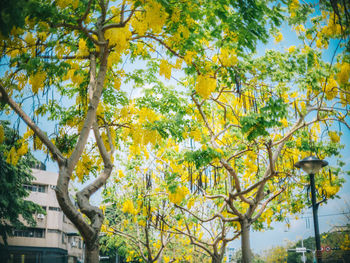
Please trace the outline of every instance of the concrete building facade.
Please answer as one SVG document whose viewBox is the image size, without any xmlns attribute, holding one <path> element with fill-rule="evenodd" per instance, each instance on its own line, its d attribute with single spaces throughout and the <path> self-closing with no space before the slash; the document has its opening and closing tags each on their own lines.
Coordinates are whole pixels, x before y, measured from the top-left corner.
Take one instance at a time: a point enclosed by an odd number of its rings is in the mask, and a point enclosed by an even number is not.
<svg viewBox="0 0 350 263">
<path fill-rule="evenodd" d="M 15 230 L 12 237 L 8 237 L 8 258 L 7 263 L 72 263 L 83 262 L 83 242 L 78 232 L 61 210 L 56 199 L 55 190 L 58 174 L 43 170 L 33 169 L 33 175 L 35 178 L 30 185 L 23 186 L 31 192 L 27 199 L 41 205 L 46 212 L 46 215 L 42 214 L 34 215 L 36 219 L 37 225 L 33 228 L 30 227 L 24 230 Z"/>
</svg>

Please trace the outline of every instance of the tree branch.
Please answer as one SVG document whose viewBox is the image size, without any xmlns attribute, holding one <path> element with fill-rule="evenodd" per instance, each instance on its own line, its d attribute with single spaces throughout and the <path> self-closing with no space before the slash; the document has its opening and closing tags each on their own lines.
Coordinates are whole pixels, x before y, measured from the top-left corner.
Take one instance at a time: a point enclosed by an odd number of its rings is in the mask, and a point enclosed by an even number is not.
<svg viewBox="0 0 350 263">
<path fill-rule="evenodd" d="M 20 117 L 26 124 L 45 145 L 49 150 L 52 154 L 53 158 L 57 161 L 59 165 L 61 165 L 65 163 L 67 159 L 63 156 L 59 149 L 54 145 L 48 137 L 31 119 L 21 108 L 7 93 L 5 88 L 0 83 L 0 92 L 1 96 L 0 99 L 9 105 Z"/>
<path fill-rule="evenodd" d="M 255 216 L 255 217 L 252 218 L 252 222 L 256 221 L 261 215 L 264 211 L 269 202 L 271 201 L 279 195 L 284 191 L 285 191 L 285 188 L 283 188 L 280 190 L 275 194 L 266 200 L 259 211 Z"/>
</svg>

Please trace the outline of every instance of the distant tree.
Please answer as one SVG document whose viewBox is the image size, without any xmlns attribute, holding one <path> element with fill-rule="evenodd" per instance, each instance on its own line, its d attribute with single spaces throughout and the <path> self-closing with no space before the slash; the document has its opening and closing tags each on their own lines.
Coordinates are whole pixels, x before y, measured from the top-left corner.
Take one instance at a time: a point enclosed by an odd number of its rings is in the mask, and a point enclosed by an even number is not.
<svg viewBox="0 0 350 263">
<path fill-rule="evenodd" d="M 19 142 L 21 139 L 16 131 L 8 127 L 6 122 L 0 122 L 0 234 L 4 244 L 2 245 L 7 246 L 7 239 L 8 235 L 12 235 L 13 229 L 23 228 L 27 224 L 31 226 L 35 226 L 36 222 L 32 215 L 36 213 L 45 213 L 43 209 L 38 205 L 30 201 L 24 200 L 30 193 L 22 187 L 25 184 L 30 184 L 34 177 L 31 175 L 30 168 L 35 162 L 34 157 L 29 153 L 23 150 L 25 148 Z M 10 160 L 14 161 L 15 165 L 9 164 Z M 13 154 L 17 150 L 18 155 Z"/>
<path fill-rule="evenodd" d="M 253 254 L 252 252 L 252 261 L 250 262 L 255 263 L 263 263 L 268 262 L 264 260 L 262 256 L 258 254 Z M 238 250 L 235 254 L 232 260 L 233 260 L 233 262 L 241 263 L 243 262 L 242 255 L 242 250 Z"/>
<path fill-rule="evenodd" d="M 323 251 L 322 256 L 324 262 L 333 263 L 337 263 L 350 262 L 350 247 L 349 232 L 349 228 L 344 228 L 339 231 L 330 232 L 321 234 L 321 247 L 330 247 L 331 251 Z M 315 249 L 315 244 L 314 237 L 312 236 L 303 240 L 303 246 L 312 251 L 316 250 Z M 301 254 L 294 252 L 288 252 L 287 263 L 299 263 Z M 307 262 L 313 262 L 313 253 L 306 253 Z M 292 248 L 301 247 L 301 240 L 289 247 L 287 248 Z M 266 262 L 272 262 L 271 260 Z"/>
<path fill-rule="evenodd" d="M 287 262 L 288 254 L 288 248 L 289 246 L 278 245 L 278 246 L 273 247 L 265 252 L 265 259 L 267 263 L 280 262 Z"/>
</svg>

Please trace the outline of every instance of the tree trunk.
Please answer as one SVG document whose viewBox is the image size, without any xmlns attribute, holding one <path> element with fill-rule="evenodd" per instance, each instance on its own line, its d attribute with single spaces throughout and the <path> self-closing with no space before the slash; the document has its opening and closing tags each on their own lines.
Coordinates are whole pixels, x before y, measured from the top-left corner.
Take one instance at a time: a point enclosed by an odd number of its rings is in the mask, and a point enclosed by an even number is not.
<svg viewBox="0 0 350 263">
<path fill-rule="evenodd" d="M 211 262 L 214 263 L 222 263 L 223 255 L 213 254 L 211 258 Z"/>
<path fill-rule="evenodd" d="M 242 231 L 241 236 L 241 240 L 242 258 L 242 263 L 251 263 L 252 261 L 252 255 L 250 247 L 250 224 L 247 218 L 246 218 L 242 220 L 244 221 L 239 222 L 241 223 L 241 231 Z"/>
<path fill-rule="evenodd" d="M 212 261 L 210 262 L 215 263 L 221 263 L 222 262 L 221 259 L 220 259 L 216 257 L 212 257 Z"/>
<path fill-rule="evenodd" d="M 84 259 L 84 263 L 98 263 L 99 261 L 99 241 L 98 239 L 93 243 L 86 243 L 85 246 Z"/>
<path fill-rule="evenodd" d="M 99 263 L 99 234 L 104 217 L 102 211 L 97 207 L 92 206 L 89 202 L 90 192 L 86 193 L 91 187 L 95 190 L 99 189 L 101 184 L 98 180 L 102 180 L 100 175 L 94 182 L 87 186 L 76 194 L 78 205 L 80 209 L 80 213 L 77 207 L 73 204 L 69 195 L 68 188 L 71 173 L 68 170 L 65 166 L 61 166 L 59 172 L 56 190 L 56 196 L 59 204 L 63 212 L 79 231 L 85 242 L 85 253 L 84 251 L 85 262 L 90 263 Z M 83 213 L 90 219 L 90 223 L 80 214 Z"/>
</svg>

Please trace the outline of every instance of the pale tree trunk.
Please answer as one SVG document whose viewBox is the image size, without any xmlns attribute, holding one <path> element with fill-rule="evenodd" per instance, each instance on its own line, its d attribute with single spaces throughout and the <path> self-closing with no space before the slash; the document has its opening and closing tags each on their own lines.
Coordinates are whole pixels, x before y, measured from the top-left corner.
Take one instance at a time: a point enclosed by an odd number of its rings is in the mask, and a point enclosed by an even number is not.
<svg viewBox="0 0 350 263">
<path fill-rule="evenodd" d="M 72 202 L 69 196 L 68 189 L 66 186 L 69 182 L 70 174 L 66 167 L 60 167 L 60 174 L 57 185 L 56 196 L 62 210 L 68 218 L 75 226 L 78 230 L 83 238 L 85 243 L 85 252 L 84 254 L 85 262 L 92 263 L 99 263 L 99 237 L 100 229 L 104 219 L 103 213 L 99 208 L 92 206 L 89 202 L 89 198 L 93 192 L 100 188 L 100 186 L 111 173 L 111 167 L 107 172 L 103 173 L 92 183 L 77 193 L 77 200 L 80 211 L 88 216 L 90 220 L 90 224 L 83 218 L 78 209 Z M 103 179 L 104 175 L 109 175 L 104 178 Z"/>
<path fill-rule="evenodd" d="M 241 240 L 242 258 L 242 263 L 251 263 L 252 261 L 252 255 L 250 245 L 250 223 L 247 218 L 245 218 L 240 222 L 241 226 Z"/>
<path fill-rule="evenodd" d="M 99 241 L 97 238 L 96 241 L 94 243 L 90 244 L 86 243 L 85 246 L 84 259 L 84 263 L 98 263 L 99 261 Z"/>
<path fill-rule="evenodd" d="M 108 42 L 104 38 L 104 32 L 102 28 L 104 24 L 107 7 L 104 0 L 99 2 L 103 15 L 98 20 L 97 25 L 98 39 L 95 44 L 99 44 L 100 50 L 98 59 L 99 63 L 99 67 L 96 66 L 96 58 L 94 54 L 90 54 L 90 81 L 88 86 L 89 94 L 89 105 L 85 117 L 83 125 L 79 133 L 78 140 L 71 155 L 67 158 L 63 155 L 59 149 L 51 140 L 44 131 L 40 129 L 37 125 L 9 95 L 5 88 L 0 83 L 0 100 L 6 103 L 12 108 L 48 149 L 52 155 L 52 158 L 57 161 L 59 168 L 59 175 L 56 188 L 56 196 L 59 204 L 63 212 L 79 231 L 84 240 L 86 245 L 85 252 L 85 262 L 94 263 L 99 263 L 99 234 L 104 218 L 102 210 L 95 206 L 91 205 L 89 201 L 90 197 L 104 185 L 111 174 L 113 167 L 112 158 L 114 150 L 109 130 L 109 127 L 105 127 L 107 131 L 110 151 L 108 151 L 101 137 L 98 126 L 96 122 L 96 111 L 99 104 L 103 89 L 107 70 L 107 62 L 109 53 Z M 68 191 L 70 179 L 77 164 L 86 146 L 91 129 L 93 129 L 97 146 L 104 163 L 104 168 L 100 175 L 92 182 L 77 193 L 76 196 L 79 208 L 72 201 Z M 81 26 L 82 31 L 86 33 L 84 28 Z M 84 214 L 89 220 L 83 217 Z"/>
</svg>

